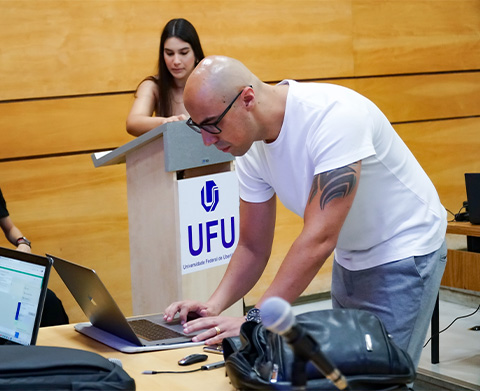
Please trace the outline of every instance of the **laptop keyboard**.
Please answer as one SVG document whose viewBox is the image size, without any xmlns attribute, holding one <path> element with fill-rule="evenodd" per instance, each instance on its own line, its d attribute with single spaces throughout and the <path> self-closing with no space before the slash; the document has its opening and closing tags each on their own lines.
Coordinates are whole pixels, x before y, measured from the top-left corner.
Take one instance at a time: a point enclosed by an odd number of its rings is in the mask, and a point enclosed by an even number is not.
<svg viewBox="0 0 480 391">
<path fill-rule="evenodd" d="M 128 322 L 136 334 L 147 340 L 151 341 L 167 339 L 171 338 L 184 337 L 184 335 L 175 331 L 171 330 L 160 325 L 145 319 L 139 319 L 135 320 L 129 320 Z"/>
</svg>

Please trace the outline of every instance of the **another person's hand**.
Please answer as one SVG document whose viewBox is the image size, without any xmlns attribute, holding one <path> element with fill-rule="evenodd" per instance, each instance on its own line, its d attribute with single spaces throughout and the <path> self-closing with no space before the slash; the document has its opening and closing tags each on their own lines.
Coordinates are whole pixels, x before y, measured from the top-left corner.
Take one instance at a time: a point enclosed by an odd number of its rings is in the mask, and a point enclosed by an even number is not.
<svg viewBox="0 0 480 391">
<path fill-rule="evenodd" d="M 202 330 L 206 330 L 192 338 L 193 342 L 205 341 L 206 346 L 220 343 L 224 338 L 238 336 L 240 333 L 240 327 L 246 320 L 242 317 L 212 316 L 214 317 L 207 317 L 195 319 L 184 324 L 184 333 L 189 334 Z"/>
</svg>

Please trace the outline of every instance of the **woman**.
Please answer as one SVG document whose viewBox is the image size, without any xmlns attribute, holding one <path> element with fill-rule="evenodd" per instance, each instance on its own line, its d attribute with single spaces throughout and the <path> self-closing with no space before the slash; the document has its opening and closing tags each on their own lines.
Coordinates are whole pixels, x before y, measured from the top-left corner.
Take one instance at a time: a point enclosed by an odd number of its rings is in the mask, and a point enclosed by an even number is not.
<svg viewBox="0 0 480 391">
<path fill-rule="evenodd" d="M 158 72 L 157 76 L 149 76 L 141 82 L 136 91 L 134 102 L 126 122 L 127 132 L 134 136 L 139 136 L 164 123 L 188 119 L 188 114 L 183 103 L 183 91 L 187 79 L 199 61 L 203 59 L 204 55 L 197 32 L 191 23 L 184 19 L 172 19 L 166 25 L 162 33 L 159 51 Z"/>
</svg>

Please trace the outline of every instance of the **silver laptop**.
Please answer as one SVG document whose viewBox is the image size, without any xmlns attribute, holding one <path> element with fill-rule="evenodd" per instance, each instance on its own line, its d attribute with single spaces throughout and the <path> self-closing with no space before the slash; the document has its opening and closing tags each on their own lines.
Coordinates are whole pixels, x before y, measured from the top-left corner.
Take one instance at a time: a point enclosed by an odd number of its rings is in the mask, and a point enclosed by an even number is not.
<svg viewBox="0 0 480 391">
<path fill-rule="evenodd" d="M 126 318 L 94 270 L 65 260 L 52 255 L 47 254 L 48 259 L 52 260 L 55 269 L 83 311 L 91 322 L 81 323 L 74 326 L 77 331 L 122 352 L 131 353 L 189 347 L 203 344 L 203 342 L 192 342 L 191 338 L 195 335 L 187 335 L 183 333 L 183 328 L 178 320 L 170 323 L 165 322 L 162 314 L 156 314 Z"/>
<path fill-rule="evenodd" d="M 50 260 L 45 257 L 0 247 L 0 345 L 14 344 L 23 345 L 35 345 L 42 316 L 51 264 Z"/>
</svg>

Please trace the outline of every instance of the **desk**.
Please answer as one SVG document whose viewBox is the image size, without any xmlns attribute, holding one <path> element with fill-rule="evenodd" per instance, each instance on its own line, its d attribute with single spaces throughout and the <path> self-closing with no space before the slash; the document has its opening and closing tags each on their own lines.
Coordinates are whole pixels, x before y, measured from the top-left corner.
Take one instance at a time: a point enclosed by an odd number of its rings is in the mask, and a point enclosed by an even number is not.
<svg viewBox="0 0 480 391">
<path fill-rule="evenodd" d="M 59 326 L 41 328 L 37 340 L 37 345 L 67 347 L 91 351 L 99 354 L 107 358 L 115 358 L 120 359 L 126 372 L 135 379 L 137 391 L 159 390 L 163 389 L 179 391 L 205 390 L 214 391 L 232 391 L 233 388 L 225 374 L 225 367 L 208 371 L 202 371 L 186 374 L 168 374 L 142 375 L 143 370 L 172 370 L 177 371 L 195 369 L 207 363 L 221 361 L 223 357 L 217 354 L 208 354 L 209 358 L 204 362 L 186 367 L 182 367 L 177 364 L 178 360 L 186 355 L 193 353 L 204 353 L 201 346 L 188 348 L 154 352 L 129 354 L 122 353 L 95 341 L 75 331 L 72 324 Z"/>
<path fill-rule="evenodd" d="M 442 286 L 469 290 L 480 291 L 480 253 L 452 249 L 448 249 L 446 268 L 441 283 Z M 437 300 L 432 317 L 431 330 L 431 360 L 432 364 L 439 364 L 439 299 L 437 296 Z M 469 222 L 449 222 L 447 226 L 447 234 L 463 235 L 470 237 L 480 238 L 480 225 L 473 225 Z"/>
<path fill-rule="evenodd" d="M 480 237 L 480 225 L 476 225 L 472 224 L 469 222 L 449 222 L 447 226 L 447 233 L 452 234 L 468 235 L 469 236 Z"/>
<path fill-rule="evenodd" d="M 480 253 L 459 250 L 449 249 L 447 257 L 447 263 L 444 275 L 442 281 L 442 285 L 450 287 L 475 291 L 480 291 Z M 473 225 L 469 222 L 449 222 L 447 228 L 447 234 L 465 235 L 466 237 L 480 238 L 480 225 Z"/>
</svg>

